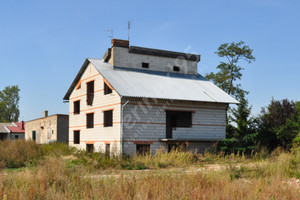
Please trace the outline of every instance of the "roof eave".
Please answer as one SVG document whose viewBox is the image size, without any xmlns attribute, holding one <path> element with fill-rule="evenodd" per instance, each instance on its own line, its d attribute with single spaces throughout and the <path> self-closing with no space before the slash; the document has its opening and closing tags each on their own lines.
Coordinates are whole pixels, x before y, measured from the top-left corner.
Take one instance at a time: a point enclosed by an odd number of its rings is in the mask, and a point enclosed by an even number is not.
<svg viewBox="0 0 300 200">
<path fill-rule="evenodd" d="M 77 75 L 70 86 L 68 90 L 63 99 L 65 101 L 69 101 L 69 98 L 72 92 L 76 86 L 77 83 L 80 79 L 86 68 L 89 63 L 89 61 L 90 60 L 86 59 L 82 66 Z"/>
</svg>

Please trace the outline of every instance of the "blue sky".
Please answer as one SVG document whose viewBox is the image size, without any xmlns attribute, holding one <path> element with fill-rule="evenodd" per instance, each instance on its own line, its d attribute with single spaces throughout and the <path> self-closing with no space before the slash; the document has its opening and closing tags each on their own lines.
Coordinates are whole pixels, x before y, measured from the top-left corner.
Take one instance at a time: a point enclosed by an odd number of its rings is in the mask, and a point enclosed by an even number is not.
<svg viewBox="0 0 300 200">
<path fill-rule="evenodd" d="M 49 114 L 68 113 L 68 104 L 62 102 L 63 97 L 86 57 L 101 57 L 110 45 L 109 33 L 104 30 L 113 29 L 114 33 L 114 38 L 127 39 L 127 21 L 132 21 L 130 45 L 178 51 L 186 51 L 201 54 L 201 61 L 198 65 L 199 72 L 203 75 L 212 71 L 216 72 L 216 67 L 222 59 L 214 53 L 221 43 L 244 41 L 253 49 L 257 61 L 252 64 L 240 63 L 244 68 L 241 84 L 244 89 L 250 91 L 248 98 L 250 103 L 253 107 L 253 114 L 258 114 L 263 106 L 267 106 L 272 98 L 279 99 L 287 98 L 293 100 L 299 100 L 300 83 L 299 79 L 300 71 L 300 2 L 295 0 L 253 0 L 171 1 L 105 1 L 77 0 L 67 1 L 46 1 L 40 0 L 16 1 L 0 0 L 0 90 L 9 85 L 20 85 L 20 119 L 27 121 L 41 116 L 43 110 L 49 110 Z"/>
</svg>

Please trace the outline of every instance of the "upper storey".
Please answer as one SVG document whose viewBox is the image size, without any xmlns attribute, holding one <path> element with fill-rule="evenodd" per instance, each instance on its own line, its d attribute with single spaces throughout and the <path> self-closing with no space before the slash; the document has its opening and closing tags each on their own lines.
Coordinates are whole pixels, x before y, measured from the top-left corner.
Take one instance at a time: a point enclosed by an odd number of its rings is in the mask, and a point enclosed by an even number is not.
<svg viewBox="0 0 300 200">
<path fill-rule="evenodd" d="M 107 50 L 103 57 L 104 61 L 111 63 L 115 67 L 119 67 L 157 71 L 177 73 L 197 75 L 197 64 L 200 60 L 200 55 L 177 52 L 162 50 L 133 46 L 129 46 L 129 41 L 126 40 L 112 39 L 112 47 Z"/>
</svg>

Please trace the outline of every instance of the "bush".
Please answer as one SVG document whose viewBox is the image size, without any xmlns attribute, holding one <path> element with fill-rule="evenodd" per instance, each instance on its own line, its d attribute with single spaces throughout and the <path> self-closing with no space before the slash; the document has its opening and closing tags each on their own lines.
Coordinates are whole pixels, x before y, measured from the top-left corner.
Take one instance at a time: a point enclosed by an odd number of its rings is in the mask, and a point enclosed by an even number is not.
<svg viewBox="0 0 300 200">
<path fill-rule="evenodd" d="M 27 141 L 17 140 L 11 141 L 7 140 L 9 141 L 0 141 L 0 164 L 1 162 L 3 167 L 4 166 L 8 168 L 15 168 L 24 167 L 30 165 L 35 165 L 37 162 L 42 156 L 42 150 L 39 145 L 32 141 Z"/>
</svg>

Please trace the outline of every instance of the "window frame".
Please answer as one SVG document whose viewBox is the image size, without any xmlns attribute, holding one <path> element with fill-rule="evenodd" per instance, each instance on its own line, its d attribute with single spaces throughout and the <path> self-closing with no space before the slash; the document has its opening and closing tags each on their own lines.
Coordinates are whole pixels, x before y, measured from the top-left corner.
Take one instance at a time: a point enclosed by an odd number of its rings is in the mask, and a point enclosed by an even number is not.
<svg viewBox="0 0 300 200">
<path fill-rule="evenodd" d="M 111 110 L 107 110 L 103 111 L 103 127 L 112 127 L 113 125 L 113 109 L 109 109 Z M 108 115 L 109 112 L 111 112 L 111 116 Z M 109 120 L 106 118 L 110 117 L 110 120 Z"/>
<path fill-rule="evenodd" d="M 178 66 L 173 66 L 173 71 L 178 72 L 180 72 L 180 67 Z"/>
<path fill-rule="evenodd" d="M 87 105 L 88 105 L 92 106 L 93 104 L 94 95 L 95 91 L 95 80 L 92 80 L 86 83 L 87 87 L 87 92 L 86 90 L 87 94 Z"/>
<path fill-rule="evenodd" d="M 75 101 L 73 103 L 73 107 L 74 115 L 76 115 L 80 114 L 80 100 Z M 75 108 L 78 106 L 78 107 L 76 110 Z M 77 102 L 78 104 L 76 107 Z"/>
<path fill-rule="evenodd" d="M 142 68 L 147 69 L 149 69 L 150 64 L 146 62 L 142 62 Z"/>
<path fill-rule="evenodd" d="M 86 128 L 89 129 L 94 128 L 94 112 L 90 113 L 87 113 L 86 116 Z M 92 119 L 89 119 L 90 116 L 92 116 Z M 88 122 L 91 120 L 92 120 L 92 122 Z"/>
<path fill-rule="evenodd" d="M 74 130 L 73 133 L 73 144 L 80 144 L 80 130 Z M 76 138 L 75 135 L 77 134 L 78 134 Z M 74 139 L 77 138 L 76 140 Z"/>
</svg>

